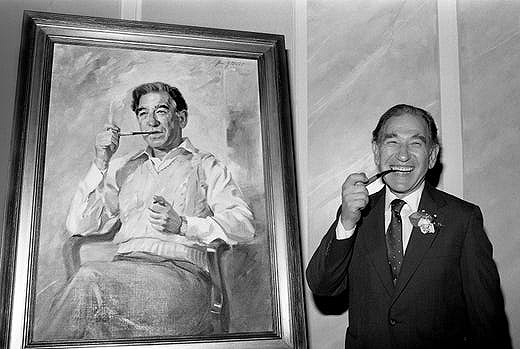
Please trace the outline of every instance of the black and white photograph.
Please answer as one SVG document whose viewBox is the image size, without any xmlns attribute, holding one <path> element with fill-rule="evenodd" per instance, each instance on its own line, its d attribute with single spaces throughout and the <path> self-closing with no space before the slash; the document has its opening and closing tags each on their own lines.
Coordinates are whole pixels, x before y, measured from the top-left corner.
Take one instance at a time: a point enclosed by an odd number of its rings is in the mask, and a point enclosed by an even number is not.
<svg viewBox="0 0 520 349">
<path fill-rule="evenodd" d="M 1 75 L 0 177 L 0 348 L 229 349 L 322 349 L 481 348 L 520 349 L 520 197 L 516 189 L 520 180 L 520 0 L 0 0 Z"/>
</svg>

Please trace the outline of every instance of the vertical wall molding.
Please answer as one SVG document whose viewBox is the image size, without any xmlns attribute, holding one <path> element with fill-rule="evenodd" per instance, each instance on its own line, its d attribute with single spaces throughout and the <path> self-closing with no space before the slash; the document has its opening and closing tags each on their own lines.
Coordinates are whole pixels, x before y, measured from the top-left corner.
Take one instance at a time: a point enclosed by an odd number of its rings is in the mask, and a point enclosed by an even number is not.
<svg viewBox="0 0 520 349">
<path fill-rule="evenodd" d="M 293 124 L 295 131 L 295 146 L 298 193 L 299 215 L 303 259 L 305 263 L 308 259 L 308 202 L 307 198 L 308 164 L 308 109 L 307 84 L 307 1 L 293 0 L 294 40 L 294 47 L 289 56 L 294 67 L 292 79 L 290 79 L 293 99 L 292 104 Z"/>
<path fill-rule="evenodd" d="M 457 18 L 457 1 L 451 0 L 437 0 L 438 22 L 439 57 L 441 124 L 441 138 L 443 149 L 442 155 L 443 171 L 440 186 L 446 191 L 456 196 L 463 197 L 463 149 L 461 103 L 460 84 L 460 69 L 458 35 Z"/>
<path fill-rule="evenodd" d="M 121 19 L 130 20 L 135 20 L 140 21 L 142 18 L 142 0 L 121 0 L 120 2 L 121 6 L 120 7 L 121 11 L 120 15 Z"/>
</svg>

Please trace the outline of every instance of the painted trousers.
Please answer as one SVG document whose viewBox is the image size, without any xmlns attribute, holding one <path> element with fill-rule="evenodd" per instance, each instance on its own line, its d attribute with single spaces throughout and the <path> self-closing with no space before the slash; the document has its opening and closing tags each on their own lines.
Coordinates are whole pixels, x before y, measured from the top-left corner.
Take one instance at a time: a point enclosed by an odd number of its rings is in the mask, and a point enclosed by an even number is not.
<svg viewBox="0 0 520 349">
<path fill-rule="evenodd" d="M 123 339 L 139 337 L 204 335 L 212 332 L 210 308 L 210 279 L 208 273 L 188 261 L 166 259 L 158 256 L 138 252 L 125 255 L 117 255 L 112 262 L 91 262 L 81 266 L 78 272 L 55 298 L 48 317 L 41 328 L 35 330 L 35 340 L 96 339 Z"/>
</svg>

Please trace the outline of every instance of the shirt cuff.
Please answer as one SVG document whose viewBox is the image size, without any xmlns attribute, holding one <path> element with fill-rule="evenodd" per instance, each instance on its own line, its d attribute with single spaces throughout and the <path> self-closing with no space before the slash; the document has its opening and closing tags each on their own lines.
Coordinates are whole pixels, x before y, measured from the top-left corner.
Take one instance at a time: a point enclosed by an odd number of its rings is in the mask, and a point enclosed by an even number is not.
<svg viewBox="0 0 520 349">
<path fill-rule="evenodd" d="M 336 228 L 336 239 L 338 240 L 342 240 L 350 238 L 354 234 L 356 227 L 353 228 L 349 230 L 346 230 L 341 222 L 342 221 L 338 219 L 338 222 Z"/>
<path fill-rule="evenodd" d="M 92 164 L 87 174 L 80 185 L 81 185 L 83 190 L 85 193 L 89 193 L 95 190 L 101 181 L 102 181 L 106 171 L 100 171 L 95 164 Z"/>
<path fill-rule="evenodd" d="M 185 216 L 186 222 L 187 223 L 186 236 L 188 238 L 193 238 L 197 239 L 202 242 L 208 244 L 215 240 L 219 238 L 223 240 L 231 246 L 234 242 L 227 237 L 224 231 L 217 222 L 216 222 L 209 217 L 205 218 L 197 217 Z"/>
</svg>

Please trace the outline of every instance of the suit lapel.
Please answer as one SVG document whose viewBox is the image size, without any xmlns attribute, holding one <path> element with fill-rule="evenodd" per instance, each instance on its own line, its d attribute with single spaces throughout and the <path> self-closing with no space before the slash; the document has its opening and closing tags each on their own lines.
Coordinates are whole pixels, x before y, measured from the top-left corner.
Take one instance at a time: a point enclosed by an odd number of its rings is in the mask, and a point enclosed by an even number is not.
<svg viewBox="0 0 520 349">
<path fill-rule="evenodd" d="M 394 293 L 394 287 L 390 270 L 387 259 L 387 253 L 384 228 L 384 219 L 385 192 L 384 188 L 373 196 L 375 197 L 370 204 L 374 206 L 368 211 L 367 217 L 363 217 L 363 222 L 358 235 L 363 237 L 364 244 L 367 251 L 367 256 L 373 265 L 378 275 L 386 290 L 391 297 Z"/>
<path fill-rule="evenodd" d="M 414 227 L 411 234 L 410 240 L 407 247 L 399 277 L 395 287 L 394 302 L 402 292 L 419 266 L 424 256 L 429 249 L 441 230 L 437 226 L 435 233 L 427 234 L 423 234 L 418 227 Z M 419 211 L 423 210 L 433 215 L 438 213 L 438 210 L 446 204 L 443 199 L 436 195 L 436 190 L 427 183 L 426 182 L 419 205 Z"/>
</svg>

